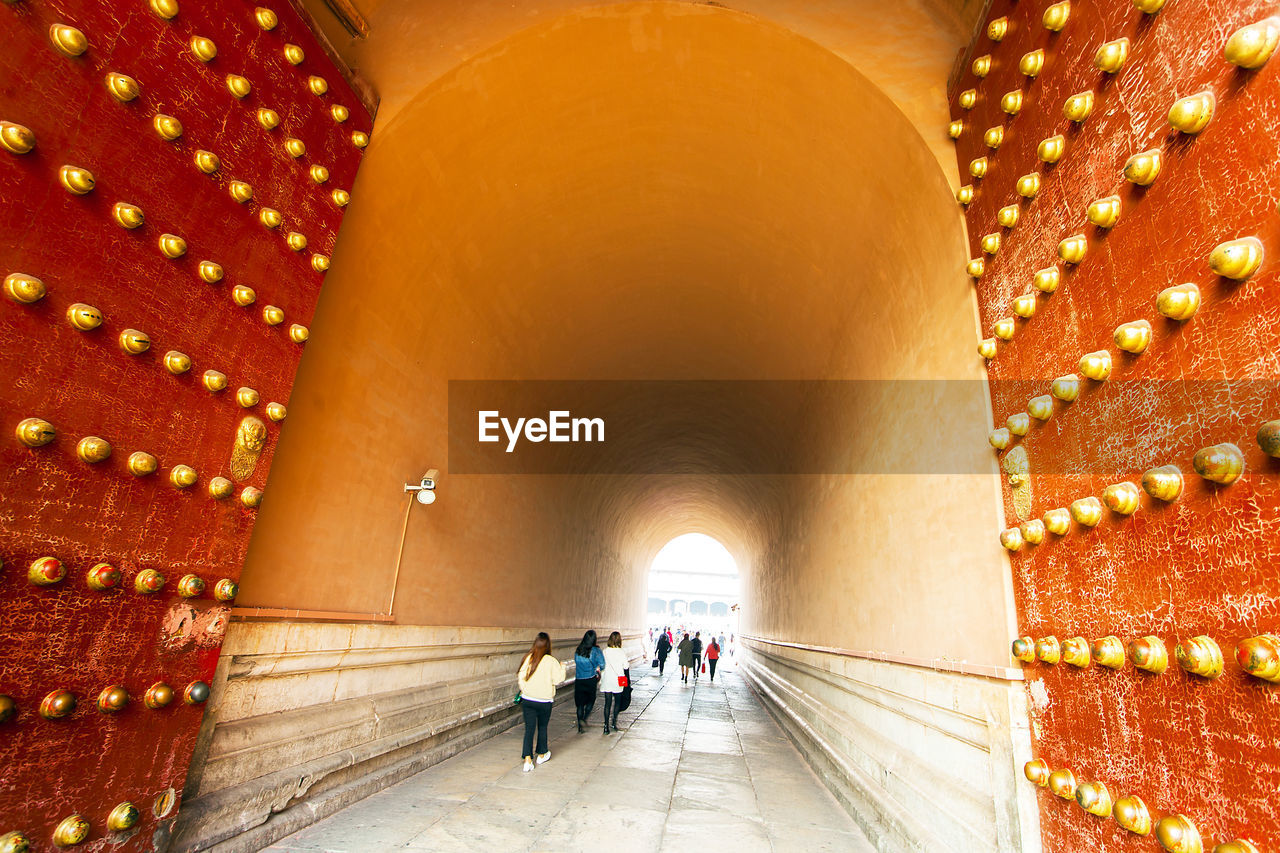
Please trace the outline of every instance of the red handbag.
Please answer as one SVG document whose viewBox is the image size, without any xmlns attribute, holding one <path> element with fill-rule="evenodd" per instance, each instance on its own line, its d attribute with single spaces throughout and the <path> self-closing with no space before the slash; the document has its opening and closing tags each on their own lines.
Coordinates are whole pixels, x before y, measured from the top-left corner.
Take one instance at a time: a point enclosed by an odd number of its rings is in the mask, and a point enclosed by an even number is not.
<svg viewBox="0 0 1280 853">
<path fill-rule="evenodd" d="M 622 675 L 618 677 L 618 686 L 623 687 L 627 687 L 629 683 L 628 676 Z"/>
</svg>

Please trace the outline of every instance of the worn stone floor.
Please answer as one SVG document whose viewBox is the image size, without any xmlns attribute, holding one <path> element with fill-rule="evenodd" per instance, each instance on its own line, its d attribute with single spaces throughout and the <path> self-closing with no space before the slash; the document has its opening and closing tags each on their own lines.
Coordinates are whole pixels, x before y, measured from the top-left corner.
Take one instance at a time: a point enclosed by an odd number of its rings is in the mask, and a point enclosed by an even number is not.
<svg viewBox="0 0 1280 853">
<path fill-rule="evenodd" d="M 654 675 L 637 680 L 631 708 L 620 717 L 621 733 L 604 737 L 599 703 L 587 734 L 577 734 L 572 701 L 556 703 L 550 727 L 552 759 L 526 775 L 520 767 L 522 725 L 355 804 L 267 848 L 278 853 L 364 853 L 399 849 L 433 851 L 551 851 L 711 853 L 869 852 L 874 850 L 732 667 L 712 684 L 704 677 L 695 684 L 681 684 L 678 667 L 669 667 L 663 680 Z"/>
</svg>

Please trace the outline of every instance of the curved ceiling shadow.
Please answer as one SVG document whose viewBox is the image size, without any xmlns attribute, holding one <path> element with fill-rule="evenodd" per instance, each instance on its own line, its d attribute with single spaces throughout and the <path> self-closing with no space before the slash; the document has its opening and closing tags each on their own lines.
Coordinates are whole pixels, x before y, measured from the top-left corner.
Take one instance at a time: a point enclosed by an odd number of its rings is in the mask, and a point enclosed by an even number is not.
<svg viewBox="0 0 1280 853">
<path fill-rule="evenodd" d="M 941 133 L 949 117 L 945 85 L 960 52 L 965 48 L 984 3 L 980 0 L 848 0 L 737 0 L 731 3 L 714 0 L 676 0 L 690 6 L 713 7 L 720 12 L 746 15 L 809 39 L 858 69 L 903 112 L 929 146 L 946 174 L 955 177 L 956 165 L 951 142 Z M 541 0 L 537 4 L 478 2 L 474 0 L 362 0 L 358 5 L 368 24 L 368 37 L 355 38 L 343 26 L 327 0 L 301 0 L 342 56 L 380 94 L 379 131 L 388 125 L 426 86 L 526 29 L 611 5 L 590 0 Z"/>
<path fill-rule="evenodd" d="M 726 544 L 743 570 L 755 631 L 859 647 L 878 645 L 923 654 L 956 640 L 930 624 L 958 600 L 988 614 L 1005 608 L 1002 557 L 992 546 L 997 498 L 985 445 L 986 415 L 961 221 L 939 164 L 895 104 L 835 54 L 776 25 L 716 7 L 657 1 L 590 8 L 526 30 L 443 76 L 415 97 L 369 148 L 315 321 L 242 584 L 242 604 L 370 611 L 383 607 L 395 566 L 404 501 L 400 486 L 448 454 L 448 380 L 599 380 L 603 389 L 634 380 L 880 380 L 875 394 L 841 402 L 796 395 L 798 431 L 761 437 L 750 400 L 675 429 L 638 394 L 621 415 L 639 426 L 624 453 L 662 464 L 650 475 L 444 475 L 439 502 L 413 518 L 398 581 L 396 620 L 416 624 L 503 625 L 640 624 L 646 566 L 660 547 L 679 533 L 704 532 Z M 886 458 L 928 451 L 953 456 L 976 477 L 847 476 L 850 435 Z M 943 379 L 968 382 L 967 407 L 941 427 L 934 414 L 895 406 L 894 382 Z M 948 554 L 895 528 L 906 513 L 949 518 Z M 1004 654 L 1005 626 L 998 624 L 946 652 L 990 659 Z M 882 591 L 877 606 L 842 612 L 870 583 Z M 811 475 L 781 475 L 796 458 Z"/>
</svg>

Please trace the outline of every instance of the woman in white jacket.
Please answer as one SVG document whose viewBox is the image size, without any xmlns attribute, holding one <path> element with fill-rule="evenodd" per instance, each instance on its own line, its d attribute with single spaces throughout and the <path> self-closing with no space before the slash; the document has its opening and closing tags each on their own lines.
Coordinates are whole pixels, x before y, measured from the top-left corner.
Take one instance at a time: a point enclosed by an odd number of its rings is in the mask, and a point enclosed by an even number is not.
<svg viewBox="0 0 1280 853">
<path fill-rule="evenodd" d="M 601 677 L 600 690 L 604 695 L 604 735 L 617 730 L 618 700 L 626 686 L 629 661 L 622 647 L 622 638 L 619 632 L 615 631 L 610 634 L 604 653 L 605 665 Z"/>
<path fill-rule="evenodd" d="M 528 655 L 523 660 L 518 673 L 518 683 L 520 691 L 525 729 L 522 754 L 525 773 L 534 769 L 534 736 L 536 727 L 537 743 L 537 764 L 541 764 L 550 759 L 547 729 L 557 687 L 565 678 L 565 667 L 552 655 L 550 637 L 546 632 L 539 632 Z"/>
</svg>

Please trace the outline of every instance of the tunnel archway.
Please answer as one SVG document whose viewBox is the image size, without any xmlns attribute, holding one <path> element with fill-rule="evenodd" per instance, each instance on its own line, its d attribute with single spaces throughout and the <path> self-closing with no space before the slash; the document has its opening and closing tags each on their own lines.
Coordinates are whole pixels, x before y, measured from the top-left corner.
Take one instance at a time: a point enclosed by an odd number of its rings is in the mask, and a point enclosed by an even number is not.
<svg viewBox="0 0 1280 853">
<path fill-rule="evenodd" d="M 374 132 L 319 306 L 243 579 L 239 604 L 303 621 L 288 625 L 289 672 L 336 659 L 367 661 L 365 674 L 309 673 L 329 708 L 250 696 L 254 681 L 276 671 L 277 625 L 237 625 L 223 657 L 229 705 L 210 741 L 205 779 L 189 789 L 214 807 L 226 786 L 264 786 L 223 772 L 257 726 L 265 752 L 280 748 L 256 713 L 319 714 L 353 743 L 366 743 L 367 703 L 426 704 L 413 718 L 458 712 L 420 686 L 431 672 L 441 696 L 464 695 L 474 708 L 457 739 L 500 725 L 509 703 L 510 657 L 526 651 L 530 630 L 549 630 L 558 650 L 590 627 L 621 626 L 639 659 L 649 565 L 671 538 L 695 529 L 722 542 L 744 572 L 739 642 L 743 672 L 781 707 L 820 708 L 870 728 L 901 723 L 873 718 L 897 698 L 857 706 L 850 684 L 866 661 L 891 659 L 927 672 L 1003 671 L 1011 613 L 1007 561 L 988 533 L 997 525 L 999 490 L 985 438 L 990 418 L 980 361 L 973 357 L 974 297 L 966 276 L 964 227 L 936 155 L 895 103 L 843 58 L 777 23 L 717 6 L 658 1 L 578 8 L 513 35 L 429 83 Z M 449 380 L 589 380 L 636 429 L 597 463 L 571 471 L 503 476 L 450 470 Z M 923 796 L 990 796 L 990 812 L 1012 809 L 980 735 L 970 733 L 948 769 L 931 769 Z M 712 382 L 717 418 L 652 405 L 634 382 Z M 912 670 L 919 708 L 946 693 L 968 709 L 1011 708 L 1002 685 L 935 684 Z M 759 429 L 760 397 L 732 393 L 738 383 L 766 380 L 780 385 L 794 430 Z M 802 722 L 850 762 L 856 745 L 833 718 Z M 432 467 L 442 470 L 431 507 L 412 506 L 402 488 Z M 933 711 L 908 722 L 928 764 Z M 848 383 L 844 395 L 808 393 L 809 382 Z M 898 757 L 875 754 L 858 759 L 889 768 Z M 895 829 L 925 839 L 931 828 Z M 885 461 L 926 459 L 913 469 Z"/>
<path fill-rule="evenodd" d="M 400 519 L 399 477 L 444 459 L 447 379 L 980 379 L 971 351 L 972 295 L 958 268 L 963 232 L 943 175 L 901 113 L 859 73 L 829 51 L 766 21 L 714 7 L 646 2 L 580 10 L 520 34 L 427 87 L 378 134 L 354 191 L 351 216 L 315 322 L 315 338 L 301 371 L 292 433 L 283 445 L 247 568 L 241 600 L 248 604 L 378 612 L 388 597 Z M 484 600 L 484 591 L 503 584 L 526 602 L 561 571 L 584 579 L 581 593 L 539 601 L 539 619 L 556 625 L 640 616 L 644 567 L 676 528 L 695 520 L 756 571 L 750 596 L 775 601 L 779 572 L 798 590 L 814 588 L 812 554 L 849 549 L 838 532 L 800 545 L 795 533 L 820 518 L 857 518 L 856 504 L 958 516 L 947 529 L 959 571 L 938 569 L 935 549 L 907 531 L 863 526 L 858 535 L 898 554 L 898 564 L 930 575 L 908 596 L 883 583 L 860 633 L 848 614 L 799 616 L 751 607 L 754 630 L 874 647 L 883 622 L 900 651 L 937 652 L 932 620 L 900 617 L 925 611 L 919 590 L 942 608 L 959 596 L 983 611 L 1005 608 L 1001 561 L 988 544 L 955 539 L 967 519 L 994 514 L 992 487 L 978 478 L 955 478 L 947 484 L 862 477 L 855 489 L 809 478 L 752 477 L 782 457 L 840 460 L 848 429 L 878 433 L 878 454 L 909 453 L 935 431 L 893 410 L 891 384 L 885 399 L 841 412 L 816 412 L 814 433 L 770 447 L 754 446 L 733 423 L 690 424 L 686 446 L 637 447 L 633 452 L 673 458 L 672 475 L 657 477 L 518 478 L 504 483 L 446 475 L 439 503 L 412 519 L 398 581 L 396 621 L 416 623 L 518 624 L 532 622 L 529 611 Z M 985 416 L 975 381 L 970 421 L 948 430 L 978 472 L 991 469 L 981 450 Z M 949 653 L 1003 659 L 1004 631 L 995 624 L 978 636 L 958 629 L 945 643 Z M 307 583 L 271 570 L 283 559 L 299 560 L 326 583 Z M 329 525 L 335 513 L 361 524 Z"/>
<path fill-rule="evenodd" d="M 647 576 L 647 594 L 652 602 L 655 595 L 667 600 L 688 599 L 686 614 L 691 617 L 703 617 L 696 622 L 703 628 L 727 628 L 730 603 L 736 604 L 739 599 L 742 579 L 740 570 L 730 551 L 714 538 L 698 532 L 688 532 L 675 537 L 665 544 L 651 562 Z M 666 612 L 656 618 L 651 609 L 646 619 L 650 628 L 665 629 L 672 626 Z M 710 617 L 716 617 L 714 627 Z"/>
</svg>

